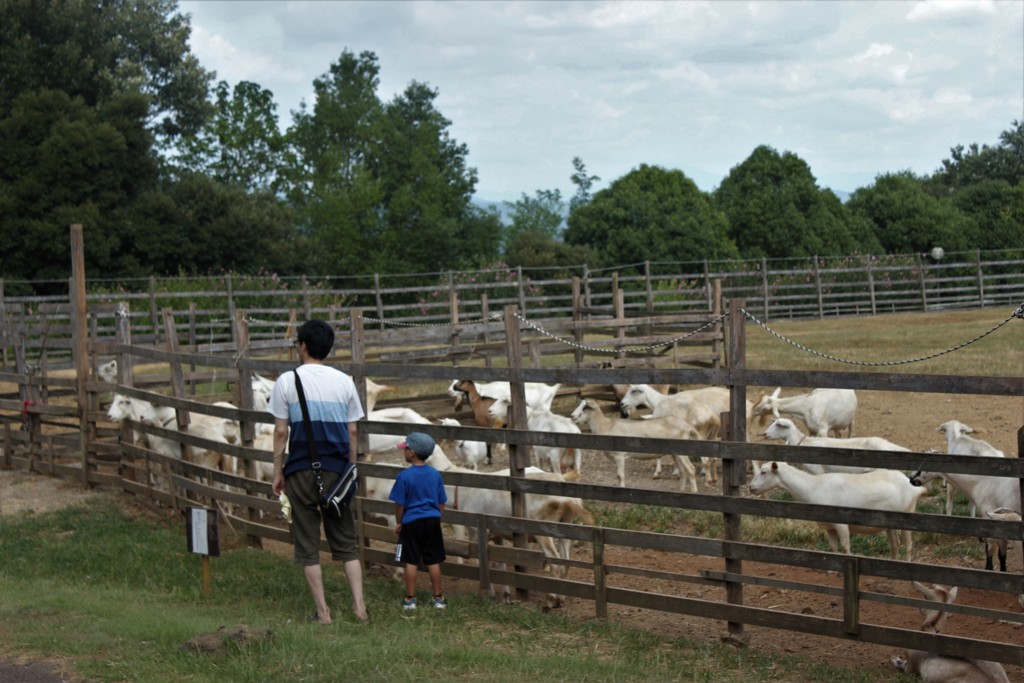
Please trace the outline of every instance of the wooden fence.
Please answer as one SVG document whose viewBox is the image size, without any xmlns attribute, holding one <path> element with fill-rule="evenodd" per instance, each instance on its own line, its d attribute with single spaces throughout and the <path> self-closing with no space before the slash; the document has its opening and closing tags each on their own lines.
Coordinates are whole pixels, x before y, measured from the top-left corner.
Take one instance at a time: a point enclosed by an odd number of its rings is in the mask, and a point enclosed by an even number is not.
<svg viewBox="0 0 1024 683">
<path fill-rule="evenodd" d="M 522 591 L 541 591 L 593 602 L 595 615 L 605 617 L 613 604 L 698 616 L 723 622 L 736 637 L 751 625 L 1024 665 L 1024 648 L 1010 625 L 1024 623 L 1021 612 L 952 605 L 949 612 L 1008 624 L 1006 639 L 994 642 L 893 628 L 867 616 L 866 605 L 914 609 L 931 603 L 863 590 L 865 577 L 944 583 L 1016 596 L 1024 594 L 1024 575 L 820 552 L 750 542 L 742 537 L 740 521 L 747 516 L 838 522 L 945 535 L 1023 540 L 1024 524 L 919 513 L 895 513 L 741 497 L 747 460 L 778 460 L 915 470 L 925 456 L 932 470 L 1015 478 L 1024 488 L 1024 463 L 1019 459 L 777 446 L 746 443 L 746 421 L 728 419 L 743 412 L 748 386 L 831 387 L 865 390 L 1024 397 L 1024 377 L 1006 377 L 779 371 L 747 368 L 745 326 L 753 314 L 747 302 L 733 298 L 722 315 L 708 304 L 697 314 L 629 316 L 621 293 L 607 318 L 586 319 L 593 301 L 574 288 L 574 317 L 544 327 L 513 303 L 472 323 L 367 325 L 362 308 L 334 318 L 341 334 L 330 362 L 353 374 L 365 399 L 365 378 L 417 387 L 416 401 L 402 400 L 429 417 L 452 414 L 444 389 L 457 366 L 460 378 L 511 382 L 512 402 L 508 429 L 415 425 L 439 439 L 460 438 L 507 443 L 512 477 L 448 472 L 445 483 L 510 491 L 514 510 L 523 511 L 525 493 L 559 494 L 607 504 L 640 504 L 722 515 L 721 537 L 681 536 L 451 512 L 450 521 L 475 528 L 475 542 L 451 545 L 451 554 L 478 560 L 476 565 L 445 564 L 445 573 L 479 581 L 482 589 L 499 581 Z M 230 526 L 254 539 L 289 540 L 268 483 L 255 478 L 255 463 L 271 459 L 271 452 L 253 448 L 256 426 L 270 417 L 252 409 L 251 375 L 275 376 L 295 366 L 288 332 L 256 340 L 246 311 L 234 311 L 230 341 L 181 338 L 174 310 L 160 311 L 161 344 L 134 341 L 130 309 L 122 303 L 112 310 L 89 306 L 81 263 L 81 236 L 72 232 L 75 278 L 63 314 L 72 366 L 62 375 L 47 368 L 47 344 L 32 358 L 24 326 L 10 336 L 15 371 L 0 371 L 0 406 L 4 465 L 78 479 L 83 485 L 110 487 L 173 508 L 196 499 L 219 507 Z M 528 431 L 523 382 L 559 383 L 575 398 L 599 394 L 614 382 L 728 386 L 732 405 L 721 441 L 681 441 Z M 522 476 L 533 445 L 722 458 L 723 470 L 720 493 L 680 493 L 528 479 Z M 241 421 L 241 444 L 219 444 L 173 429 L 126 422 L 117 428 L 106 421 L 103 398 L 116 391 L 177 409 L 180 427 L 193 411 Z M 836 598 L 843 607 L 839 619 L 753 607 L 744 604 L 744 588 L 764 585 Z M 707 557 L 722 567 L 692 575 L 613 564 L 606 559 L 612 546 Z M 362 497 L 356 503 L 365 562 L 392 565 L 394 536 L 373 519 L 393 511 L 390 503 Z M 525 545 L 527 535 L 568 538 L 584 545 L 573 560 L 546 560 L 569 568 L 569 578 L 559 579 L 533 571 L 544 559 Z M 631 590 L 614 584 L 620 574 L 643 576 L 664 583 L 720 586 L 721 600 L 694 599 L 672 589 Z M 246 462 L 242 474 L 207 469 L 189 461 L 190 448 L 213 447 Z M 183 457 L 166 457 L 132 442 L 131 429 L 178 441 Z M 794 584 L 751 566 L 803 567 L 820 573 L 821 581 Z M 358 453 L 364 454 L 369 433 L 404 435 L 410 425 L 365 420 L 359 431 Z M 96 379 L 97 358 L 110 354 L 118 358 L 117 384 Z M 139 364 L 166 366 L 168 373 L 145 382 L 132 369 Z M 363 476 L 394 478 L 395 466 L 363 463 Z M 518 542 L 503 550 L 487 542 L 492 533 L 512 533 Z M 113 338 L 100 339 L 97 317 L 113 319 Z M 688 341 L 708 348 L 671 357 Z M 488 559 L 509 561 L 512 569 L 491 570 Z M 232 399 L 237 408 L 210 405 L 218 398 Z M 592 362 L 596 352 L 615 362 Z M 827 572 L 837 572 L 841 584 L 829 580 Z M 168 486 L 153 485 L 160 475 Z M 1024 433 L 1018 431 L 1018 457 Z"/>
<path fill-rule="evenodd" d="M 1024 301 L 1024 251 L 978 251 L 946 254 L 940 262 L 924 255 L 821 257 L 746 261 L 646 262 L 596 270 L 582 266 L 557 269 L 515 269 L 469 273 L 398 274 L 323 278 L 261 278 L 227 274 L 221 278 L 148 279 L 120 284 L 99 279 L 87 281 L 85 299 L 94 316 L 91 335 L 108 340 L 114 337 L 113 315 L 121 301 L 129 301 L 133 338 L 143 344 L 163 341 L 163 311 L 173 310 L 177 334 L 183 346 L 232 342 L 236 344 L 234 320 L 237 311 L 246 310 L 253 340 L 280 338 L 293 318 L 342 320 L 347 309 L 362 308 L 368 325 L 383 329 L 391 322 L 443 325 L 481 320 L 514 304 L 522 316 L 537 320 L 614 317 L 617 306 L 627 316 L 703 314 L 719 300 L 745 299 L 748 311 L 765 322 L 782 318 L 803 318 L 1014 305 Z M 69 295 L 19 296 L 5 293 L 5 282 L 0 278 L 0 363 L 9 364 L 17 334 L 41 355 L 66 363 L 69 355 Z M 19 291 L 33 283 L 10 283 Z"/>
<path fill-rule="evenodd" d="M 702 324 L 687 320 L 690 332 L 725 323 L 727 334 L 704 344 L 723 343 L 729 363 L 665 367 L 651 358 L 655 344 L 679 338 L 681 321 L 669 319 L 664 335 L 658 317 L 622 319 L 604 337 L 606 355 L 645 362 L 606 367 L 588 360 L 593 330 L 585 330 L 586 344 L 576 344 L 524 318 L 516 306 L 505 307 L 498 318 L 468 325 L 370 328 L 357 308 L 338 321 L 339 339 L 331 362 L 357 377 L 423 388 L 416 401 L 402 400 L 427 416 L 451 415 L 450 401 L 441 389 L 452 379 L 454 357 L 461 378 L 511 381 L 513 400 L 509 429 L 415 425 L 438 438 L 463 438 L 508 443 L 512 477 L 447 472 L 446 484 L 510 490 L 514 502 L 527 492 L 566 495 L 604 504 L 635 504 L 708 512 L 723 517 L 722 537 L 681 536 L 451 512 L 448 520 L 474 528 L 470 544 L 451 544 L 451 554 L 478 560 L 476 565 L 445 564 L 445 574 L 479 581 L 482 590 L 494 582 L 593 602 L 595 616 L 607 617 L 609 605 L 626 605 L 723 621 L 737 637 L 750 625 L 1024 665 L 1024 648 L 1010 625 L 1005 640 L 996 642 L 932 635 L 887 626 L 865 617 L 864 605 L 877 604 L 914 610 L 924 601 L 864 590 L 866 577 L 937 582 L 1016 595 L 1024 592 L 1024 575 L 827 553 L 748 542 L 741 535 L 740 519 L 749 516 L 840 522 L 941 534 L 1022 540 L 1022 524 L 929 514 L 891 513 L 741 497 L 746 460 L 780 460 L 914 470 L 923 454 L 788 447 L 746 443 L 746 421 L 730 419 L 722 441 L 674 441 L 533 432 L 525 428 L 524 382 L 560 383 L 576 398 L 602 393 L 610 383 L 710 384 L 730 387 L 733 413 L 742 412 L 748 386 L 831 387 L 888 391 L 1024 396 L 1024 378 L 777 371 L 745 367 L 746 303 L 734 300 L 722 319 L 705 310 Z M 33 369 L 21 355 L 17 372 L 0 372 L 0 380 L 16 387 L 0 397 L 5 465 L 76 478 L 87 485 L 110 487 L 169 507 L 207 500 L 222 508 L 231 527 L 256 539 L 289 540 L 267 483 L 248 476 L 206 469 L 180 458 L 166 458 L 130 442 L 131 428 L 180 441 L 183 449 L 213 445 L 248 463 L 270 460 L 270 453 L 252 447 L 255 426 L 270 418 L 252 409 L 251 373 L 274 376 L 295 366 L 287 334 L 272 340 L 251 340 L 244 311 L 235 312 L 235 343 L 189 344 L 178 340 L 172 311 L 162 314 L 165 339 L 161 345 L 133 343 L 129 313 L 116 314 L 116 340 L 91 345 L 81 298 L 71 302 L 76 365 L 73 378 Z M 720 493 L 682 493 L 525 479 L 520 474 L 534 445 L 723 458 L 724 469 Z M 114 390 L 175 408 L 241 420 L 242 444 L 225 446 L 167 429 L 127 423 L 119 429 L 105 422 L 101 399 Z M 745 606 L 744 588 L 769 586 L 833 597 L 843 605 L 840 619 Z M 606 559 L 612 546 L 702 556 L 722 567 L 693 575 L 613 564 Z M 393 511 L 390 503 L 360 497 L 357 506 L 366 562 L 392 566 L 394 535 L 373 518 Z M 998 459 L 928 454 L 933 470 L 1024 478 L 1024 464 L 1017 458 Z M 584 546 L 572 560 L 554 560 L 570 569 L 569 578 L 560 580 L 536 571 L 544 559 L 525 545 L 525 536 L 537 534 L 568 538 Z M 721 587 L 721 600 L 694 599 L 675 589 L 631 590 L 616 585 L 616 575 L 645 576 L 671 585 L 702 584 Z M 749 568 L 754 564 L 810 568 L 821 573 L 820 583 L 795 584 Z M 953 605 L 949 610 L 970 618 L 1024 623 L 1021 612 Z M 115 353 L 121 376 L 116 386 L 97 380 L 93 372 L 98 354 Z M 369 433 L 403 435 L 409 425 L 367 421 L 360 427 L 360 453 Z M 158 364 L 170 369 L 154 386 L 136 381 L 133 365 Z M 534 349 L 542 343 L 564 346 L 563 363 L 541 367 Z M 360 466 L 364 476 L 394 478 L 397 467 L 367 463 Z M 504 355 L 459 354 L 472 337 L 473 344 L 501 346 Z M 521 542 L 504 550 L 485 541 L 496 532 L 517 534 Z M 209 405 L 217 397 L 233 400 L 238 410 Z M 151 474 L 163 474 L 172 485 L 162 489 L 153 485 Z M 485 559 L 509 561 L 512 569 L 491 569 Z M 838 572 L 840 586 L 828 578 L 827 572 Z"/>
</svg>

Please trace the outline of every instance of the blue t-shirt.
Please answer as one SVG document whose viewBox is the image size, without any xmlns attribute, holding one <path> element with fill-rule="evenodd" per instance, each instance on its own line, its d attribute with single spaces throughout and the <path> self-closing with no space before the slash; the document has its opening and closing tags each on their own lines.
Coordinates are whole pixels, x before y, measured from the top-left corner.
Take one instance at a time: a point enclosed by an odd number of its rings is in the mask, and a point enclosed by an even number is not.
<svg viewBox="0 0 1024 683">
<path fill-rule="evenodd" d="M 440 506 L 448 501 L 441 474 L 430 465 L 413 465 L 401 471 L 397 476 L 389 497 L 391 501 L 403 506 L 402 525 L 416 520 L 441 516 Z"/>
</svg>

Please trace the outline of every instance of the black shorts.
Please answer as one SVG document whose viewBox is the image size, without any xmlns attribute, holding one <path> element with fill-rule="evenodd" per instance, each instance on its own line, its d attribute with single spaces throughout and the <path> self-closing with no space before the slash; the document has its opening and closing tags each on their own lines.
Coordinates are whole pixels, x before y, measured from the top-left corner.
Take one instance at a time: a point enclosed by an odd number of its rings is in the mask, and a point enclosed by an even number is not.
<svg viewBox="0 0 1024 683">
<path fill-rule="evenodd" d="M 440 517 L 433 517 L 416 520 L 407 524 L 403 524 L 399 539 L 399 545 L 396 551 L 396 562 L 419 565 L 431 565 L 438 564 L 446 559 L 441 523 Z"/>
</svg>

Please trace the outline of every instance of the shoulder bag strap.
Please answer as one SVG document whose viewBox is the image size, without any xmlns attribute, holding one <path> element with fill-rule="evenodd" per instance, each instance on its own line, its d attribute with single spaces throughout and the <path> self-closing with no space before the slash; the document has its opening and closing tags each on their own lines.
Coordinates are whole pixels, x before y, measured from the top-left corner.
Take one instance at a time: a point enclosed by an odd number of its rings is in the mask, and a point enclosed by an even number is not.
<svg viewBox="0 0 1024 683">
<path fill-rule="evenodd" d="M 295 384 L 300 404 L 310 457 L 318 488 L 322 497 L 324 490 L 321 469 L 322 467 L 317 455 L 314 436 L 310 417 L 305 395 L 303 389 L 297 370 L 293 370 L 295 377 Z"/>
</svg>

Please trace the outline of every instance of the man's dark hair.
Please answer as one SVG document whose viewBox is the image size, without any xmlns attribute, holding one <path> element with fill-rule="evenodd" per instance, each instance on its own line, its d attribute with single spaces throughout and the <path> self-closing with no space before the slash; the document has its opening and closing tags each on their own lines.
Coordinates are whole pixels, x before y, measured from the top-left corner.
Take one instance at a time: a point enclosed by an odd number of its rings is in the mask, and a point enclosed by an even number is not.
<svg viewBox="0 0 1024 683">
<path fill-rule="evenodd" d="M 317 360 L 324 360 L 330 353 L 333 347 L 335 336 L 334 331 L 328 323 L 322 320 L 312 319 L 302 324 L 298 329 L 296 340 L 299 343 L 305 343 L 309 356 Z"/>
</svg>

